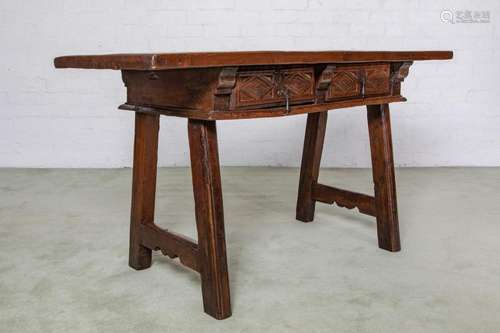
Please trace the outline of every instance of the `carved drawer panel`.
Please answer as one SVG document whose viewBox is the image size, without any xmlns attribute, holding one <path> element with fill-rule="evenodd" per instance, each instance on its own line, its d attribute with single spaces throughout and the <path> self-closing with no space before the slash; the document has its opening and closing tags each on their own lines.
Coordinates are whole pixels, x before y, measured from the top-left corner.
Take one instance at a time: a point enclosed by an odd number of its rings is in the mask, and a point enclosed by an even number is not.
<svg viewBox="0 0 500 333">
<path fill-rule="evenodd" d="M 327 101 L 335 99 L 346 98 L 350 97 L 361 96 L 362 84 L 362 72 L 360 67 L 341 67 L 336 69 L 335 69 L 331 83 L 327 91 L 326 96 Z"/>
<path fill-rule="evenodd" d="M 308 100 L 312 101 L 314 98 L 314 68 L 306 68 L 304 69 L 289 69 L 281 71 L 281 77 L 283 88 L 288 91 L 289 97 L 292 103 L 297 102 Z"/>
<path fill-rule="evenodd" d="M 289 103 L 293 104 L 313 101 L 314 97 L 314 71 L 312 67 L 310 68 L 294 68 L 274 70 L 244 71 L 238 72 L 232 98 L 232 104 L 235 108 L 248 107 L 261 107 L 283 105 L 286 103 L 286 95 L 288 95 Z"/>
<path fill-rule="evenodd" d="M 389 64 L 374 64 L 372 65 L 364 65 L 339 67 L 335 69 L 332 80 L 325 97 L 326 101 L 349 98 L 359 98 L 367 96 L 380 95 L 389 94 L 390 90 L 390 68 Z"/>
<path fill-rule="evenodd" d="M 262 71 L 242 72 L 238 73 L 236 84 L 234 89 L 235 105 L 238 106 L 249 106 L 258 104 L 275 102 L 279 100 L 275 88 L 275 73 L 271 70 L 266 71 Z"/>
<path fill-rule="evenodd" d="M 364 91 L 365 95 L 379 95 L 388 94 L 390 90 L 389 80 L 390 72 L 390 68 L 389 64 L 377 64 L 377 65 L 364 66 L 365 74 L 365 87 Z"/>
</svg>

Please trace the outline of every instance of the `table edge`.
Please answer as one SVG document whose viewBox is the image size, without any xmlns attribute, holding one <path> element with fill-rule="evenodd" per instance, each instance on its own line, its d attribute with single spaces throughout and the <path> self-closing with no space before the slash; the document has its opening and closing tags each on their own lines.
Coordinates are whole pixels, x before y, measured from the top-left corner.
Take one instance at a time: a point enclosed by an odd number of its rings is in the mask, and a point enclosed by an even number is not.
<svg viewBox="0 0 500 333">
<path fill-rule="evenodd" d="M 434 60 L 448 60 L 453 58 L 453 51 L 444 51 L 258 51 L 181 53 L 117 54 L 89 55 L 73 55 L 57 57 L 54 60 L 54 67 L 61 68 L 98 69 L 129 70 L 160 70 L 238 66 L 280 65 L 335 63 L 391 62 Z"/>
</svg>

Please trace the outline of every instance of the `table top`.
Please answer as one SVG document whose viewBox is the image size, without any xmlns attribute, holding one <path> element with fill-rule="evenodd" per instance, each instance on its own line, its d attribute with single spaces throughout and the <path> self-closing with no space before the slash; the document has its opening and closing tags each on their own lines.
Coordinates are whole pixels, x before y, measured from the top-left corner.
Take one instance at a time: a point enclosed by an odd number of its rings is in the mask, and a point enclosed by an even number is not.
<svg viewBox="0 0 500 333">
<path fill-rule="evenodd" d="M 453 51 L 252 51 L 248 52 L 208 52 L 186 53 L 153 53 L 131 54 L 81 55 L 56 57 L 54 63 L 56 68 L 110 69 L 119 70 L 159 70 L 214 67 L 235 66 L 272 65 L 312 64 L 327 63 L 352 63 L 375 62 L 394 62 L 428 60 L 444 60 L 453 58 Z"/>
</svg>

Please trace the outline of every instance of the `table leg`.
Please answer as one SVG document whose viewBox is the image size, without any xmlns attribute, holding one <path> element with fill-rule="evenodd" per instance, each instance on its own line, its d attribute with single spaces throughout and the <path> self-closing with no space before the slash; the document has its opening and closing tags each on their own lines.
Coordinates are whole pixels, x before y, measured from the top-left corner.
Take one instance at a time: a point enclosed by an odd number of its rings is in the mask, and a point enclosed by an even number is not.
<svg viewBox="0 0 500 333">
<path fill-rule="evenodd" d="M 230 294 L 227 264 L 223 213 L 222 191 L 220 177 L 216 125 L 215 121 L 211 121 L 188 119 L 188 129 L 194 197 L 198 238 L 200 275 L 201 274 L 204 309 L 206 313 L 218 319 L 223 319 L 231 316 Z"/>
<path fill-rule="evenodd" d="M 378 241 L 379 247 L 386 250 L 395 252 L 400 250 L 400 244 L 399 227 L 397 211 L 396 188 L 394 170 L 393 154 L 391 132 L 390 115 L 388 103 L 379 105 L 368 105 L 367 109 L 372 162 L 373 179 L 375 187 L 375 198 Z"/>
<path fill-rule="evenodd" d="M 317 183 L 325 133 L 327 120 L 327 110 L 326 112 L 312 113 L 308 114 L 301 165 L 299 185 L 296 212 L 296 219 L 303 222 L 310 222 L 314 220 L 315 205 L 316 201 L 312 197 L 312 189 L 314 184 Z"/>
<path fill-rule="evenodd" d="M 157 158 L 159 119 L 158 115 L 143 114 L 137 112 L 135 115 L 135 129 L 134 152 L 133 173 L 132 196 L 130 228 L 129 266 L 138 270 L 149 268 L 151 265 L 151 254 L 152 250 L 143 246 L 141 239 L 141 224 L 153 224 L 154 220 L 155 197 L 157 166 Z"/>
</svg>

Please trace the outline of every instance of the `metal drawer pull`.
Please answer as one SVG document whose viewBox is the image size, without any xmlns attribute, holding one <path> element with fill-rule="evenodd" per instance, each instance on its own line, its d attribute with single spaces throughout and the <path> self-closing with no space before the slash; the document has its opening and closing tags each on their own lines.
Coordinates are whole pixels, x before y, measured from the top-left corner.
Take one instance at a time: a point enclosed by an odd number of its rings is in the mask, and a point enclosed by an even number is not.
<svg viewBox="0 0 500 333">
<path fill-rule="evenodd" d="M 285 99 L 285 105 L 286 113 L 289 113 L 290 111 L 289 95 L 289 91 L 286 87 L 282 87 L 277 91 L 278 96 L 283 96 Z"/>
<path fill-rule="evenodd" d="M 365 96 L 365 92 L 366 78 L 364 74 L 361 74 L 361 79 L 360 77 L 361 85 L 361 94 L 363 98 Z"/>
</svg>

